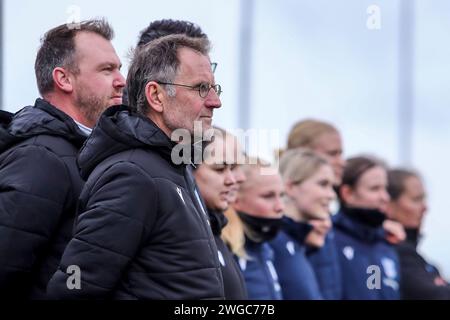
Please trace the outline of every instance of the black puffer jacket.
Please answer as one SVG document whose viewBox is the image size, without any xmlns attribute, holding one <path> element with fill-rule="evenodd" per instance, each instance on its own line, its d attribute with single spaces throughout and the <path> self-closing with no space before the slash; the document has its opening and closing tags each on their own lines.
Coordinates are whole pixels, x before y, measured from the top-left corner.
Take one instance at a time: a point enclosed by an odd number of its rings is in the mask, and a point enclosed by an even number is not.
<svg viewBox="0 0 450 320">
<path fill-rule="evenodd" d="M 85 138 L 71 118 L 42 99 L 37 99 L 35 105 L 26 107 L 14 115 L 2 112 L 0 131 L 0 296 L 8 298 L 44 298 L 47 283 L 59 264 L 59 260 L 72 232 L 77 200 L 83 183 L 76 164 L 76 155 Z"/>
<path fill-rule="evenodd" d="M 48 285 L 48 290 L 54 298 L 71 299 L 108 299 L 224 299 L 223 283 L 216 248 L 211 230 L 195 196 L 191 183 L 192 179 L 185 165 L 175 165 L 171 160 L 171 151 L 175 144 L 152 122 L 147 118 L 132 114 L 126 106 L 118 106 L 107 109 L 81 151 L 78 161 L 83 177 L 89 177 L 80 197 L 78 218 L 74 237 L 69 243 L 65 251 L 59 268 Z M 66 272 L 71 264 L 79 267 L 81 278 L 81 289 L 67 289 L 66 280 L 72 281 Z"/>
</svg>

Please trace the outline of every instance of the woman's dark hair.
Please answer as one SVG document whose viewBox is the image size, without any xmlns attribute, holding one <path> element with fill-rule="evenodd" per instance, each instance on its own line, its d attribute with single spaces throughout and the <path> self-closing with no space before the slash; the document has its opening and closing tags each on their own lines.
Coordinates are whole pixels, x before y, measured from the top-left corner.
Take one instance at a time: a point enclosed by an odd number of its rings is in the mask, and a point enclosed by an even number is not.
<svg viewBox="0 0 450 320">
<path fill-rule="evenodd" d="M 353 189 L 355 188 L 359 180 L 364 173 L 369 170 L 375 167 L 381 167 L 387 170 L 387 166 L 385 162 L 373 156 L 358 156 L 347 159 L 343 174 L 341 186 L 346 185 Z M 341 204 L 345 203 L 344 202 L 339 192 L 338 194 Z"/>
<path fill-rule="evenodd" d="M 420 175 L 416 172 L 414 170 L 410 170 L 401 168 L 396 168 L 398 169 L 393 169 L 388 171 L 388 186 L 387 190 L 390 196 L 392 201 L 396 201 L 405 191 L 405 182 L 408 178 L 413 177 L 420 179 Z"/>
</svg>

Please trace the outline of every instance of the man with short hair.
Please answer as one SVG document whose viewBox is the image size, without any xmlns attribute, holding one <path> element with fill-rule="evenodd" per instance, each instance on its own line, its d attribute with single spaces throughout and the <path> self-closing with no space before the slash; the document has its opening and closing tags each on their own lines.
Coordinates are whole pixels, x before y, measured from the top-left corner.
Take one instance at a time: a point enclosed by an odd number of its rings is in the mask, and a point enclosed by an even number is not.
<svg viewBox="0 0 450 320">
<path fill-rule="evenodd" d="M 209 43 L 208 39 L 195 39 L 180 35 L 171 35 L 151 42 L 136 51 L 129 69 L 127 84 L 130 106 L 117 106 L 109 109 L 105 112 L 81 151 L 78 160 L 82 175 L 87 181 L 80 197 L 78 218 L 73 239 L 69 243 L 65 251 L 58 270 L 49 283 L 48 290 L 54 298 L 67 299 L 224 299 L 224 290 L 217 250 L 207 216 L 197 201 L 187 168 L 190 162 L 179 162 L 177 147 L 182 143 L 188 148 L 180 149 L 188 153 L 194 134 L 194 128 L 201 128 L 200 133 L 210 128 L 214 109 L 221 107 L 219 96 L 221 89 L 215 82 L 208 55 Z M 71 271 L 70 266 L 78 267 L 76 272 Z"/>
<path fill-rule="evenodd" d="M 138 48 L 142 47 L 148 43 L 164 36 L 178 34 L 187 36 L 193 38 L 201 38 L 208 39 L 207 35 L 205 34 L 199 26 L 192 22 L 184 20 L 164 19 L 156 20 L 151 22 L 147 27 L 140 31 L 139 38 L 137 44 Z M 127 90 L 124 90 L 124 94 L 123 103 L 128 105 L 128 95 Z M 218 63 L 211 63 L 213 74 Z"/>
<path fill-rule="evenodd" d="M 78 197 L 83 184 L 76 163 L 76 155 L 101 113 L 108 107 L 122 102 L 122 91 L 126 81 L 119 71 L 121 63 L 111 43 L 114 31 L 105 20 L 90 20 L 79 23 L 74 29 L 64 24 L 52 29 L 45 34 L 36 57 L 35 68 L 37 83 L 42 98 L 38 98 L 33 106 L 27 106 L 14 115 L 2 114 L 0 133 L 0 296 L 10 298 L 44 298 L 47 282 L 56 269 L 65 246 L 71 235 Z"/>
</svg>

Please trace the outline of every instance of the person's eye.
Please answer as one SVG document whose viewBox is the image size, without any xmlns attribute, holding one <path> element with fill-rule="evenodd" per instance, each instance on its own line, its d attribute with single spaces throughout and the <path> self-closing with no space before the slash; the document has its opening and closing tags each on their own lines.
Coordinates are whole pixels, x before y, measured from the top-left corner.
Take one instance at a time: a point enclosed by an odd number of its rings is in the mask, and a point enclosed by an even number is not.
<svg viewBox="0 0 450 320">
<path fill-rule="evenodd" d="M 328 151 L 327 153 L 330 157 L 334 157 L 339 156 L 342 154 L 342 151 L 338 150 L 331 150 L 333 151 Z"/>
<path fill-rule="evenodd" d="M 199 90 L 201 96 L 204 97 L 208 94 L 210 87 L 208 83 L 202 83 L 195 87 L 197 90 Z"/>
<path fill-rule="evenodd" d="M 110 65 L 104 67 L 103 66 L 102 71 L 111 72 L 113 71 L 113 67 Z"/>
<path fill-rule="evenodd" d="M 221 172 L 220 173 L 225 171 L 226 167 L 227 166 L 216 166 L 212 168 L 214 169 L 213 170 L 217 172 Z"/>
<path fill-rule="evenodd" d="M 201 83 L 199 86 L 200 89 L 204 91 L 208 90 L 209 88 L 209 84 L 205 83 Z"/>
<path fill-rule="evenodd" d="M 320 180 L 318 183 L 319 186 L 323 187 L 327 187 L 329 185 L 329 181 L 325 180 Z"/>
</svg>

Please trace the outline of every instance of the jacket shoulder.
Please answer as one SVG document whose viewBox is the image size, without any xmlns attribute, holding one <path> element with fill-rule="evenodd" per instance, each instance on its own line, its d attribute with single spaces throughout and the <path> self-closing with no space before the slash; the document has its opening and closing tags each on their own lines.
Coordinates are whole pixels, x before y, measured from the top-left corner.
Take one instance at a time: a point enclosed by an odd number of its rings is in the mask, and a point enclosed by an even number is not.
<svg viewBox="0 0 450 320">
<path fill-rule="evenodd" d="M 55 136 L 44 134 L 31 137 L 25 139 L 9 147 L 4 153 L 13 152 L 19 148 L 25 151 L 29 150 L 31 152 L 37 148 L 43 148 L 59 157 L 68 157 L 66 156 L 76 157 L 77 151 L 78 153 L 78 148 L 72 143 L 70 141 L 59 136 Z"/>
</svg>

